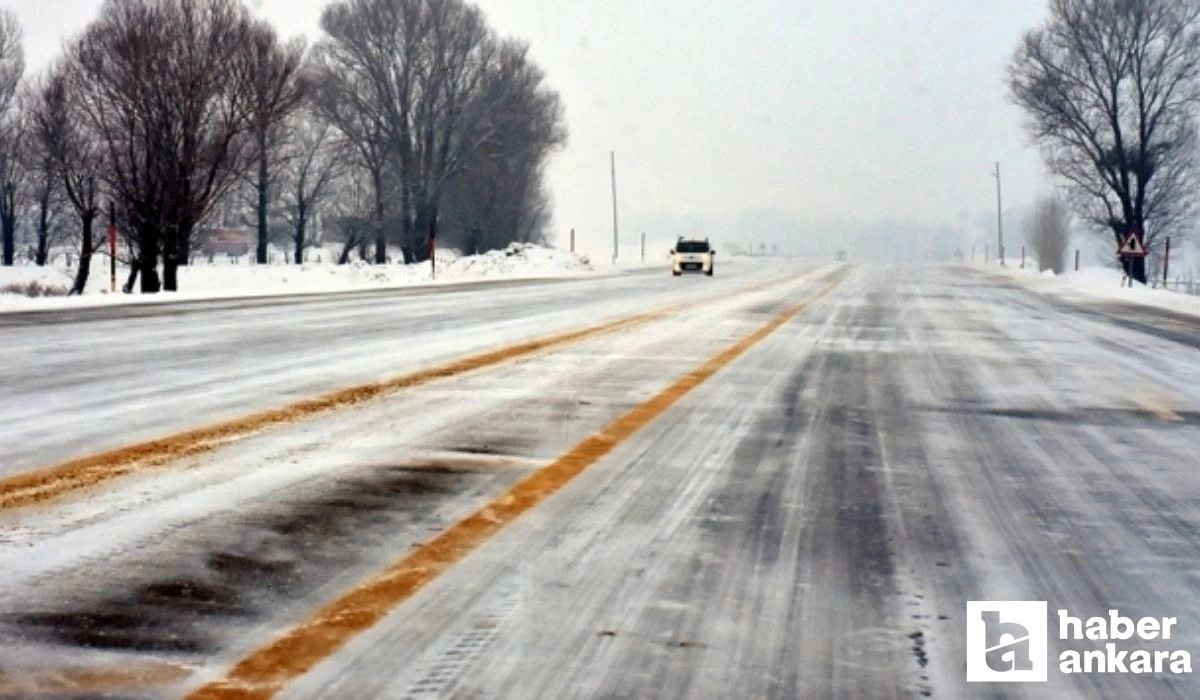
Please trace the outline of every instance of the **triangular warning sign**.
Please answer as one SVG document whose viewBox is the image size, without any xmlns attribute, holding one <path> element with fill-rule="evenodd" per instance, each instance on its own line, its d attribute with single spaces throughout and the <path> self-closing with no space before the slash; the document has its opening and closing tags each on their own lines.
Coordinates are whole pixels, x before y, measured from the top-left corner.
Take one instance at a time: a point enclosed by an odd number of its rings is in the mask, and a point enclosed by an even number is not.
<svg viewBox="0 0 1200 700">
<path fill-rule="evenodd" d="M 1143 257 L 1147 255 L 1146 250 L 1141 238 L 1135 233 L 1130 233 L 1121 246 L 1118 251 L 1118 255 L 1122 257 Z"/>
</svg>

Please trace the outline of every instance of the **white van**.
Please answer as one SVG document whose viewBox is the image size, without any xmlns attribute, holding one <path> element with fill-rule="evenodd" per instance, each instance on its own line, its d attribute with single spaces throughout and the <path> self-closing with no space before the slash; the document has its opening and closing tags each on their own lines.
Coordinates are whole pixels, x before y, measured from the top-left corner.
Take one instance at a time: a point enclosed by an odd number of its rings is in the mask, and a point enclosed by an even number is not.
<svg viewBox="0 0 1200 700">
<path fill-rule="evenodd" d="M 712 276 L 714 272 L 714 261 L 715 251 L 711 247 L 708 240 L 687 239 L 680 237 L 671 253 L 671 267 L 673 276 L 680 276 L 686 272 L 701 272 L 708 276 Z"/>
</svg>

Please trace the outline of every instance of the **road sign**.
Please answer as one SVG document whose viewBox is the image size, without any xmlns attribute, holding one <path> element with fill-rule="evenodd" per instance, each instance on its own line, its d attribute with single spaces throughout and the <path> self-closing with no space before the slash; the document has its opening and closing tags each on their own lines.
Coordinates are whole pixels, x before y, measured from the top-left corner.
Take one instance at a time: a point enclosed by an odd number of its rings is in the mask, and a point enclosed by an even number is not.
<svg viewBox="0 0 1200 700">
<path fill-rule="evenodd" d="M 1130 233 L 1118 250 L 1119 257 L 1145 257 L 1147 253 L 1146 249 L 1141 239 L 1136 232 Z"/>
</svg>

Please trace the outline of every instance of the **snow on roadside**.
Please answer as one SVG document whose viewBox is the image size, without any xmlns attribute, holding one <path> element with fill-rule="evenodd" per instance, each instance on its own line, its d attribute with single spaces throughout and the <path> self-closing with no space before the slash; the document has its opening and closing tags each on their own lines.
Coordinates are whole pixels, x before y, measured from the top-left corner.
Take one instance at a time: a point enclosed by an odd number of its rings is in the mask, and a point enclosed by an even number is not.
<svg viewBox="0 0 1200 700">
<path fill-rule="evenodd" d="M 65 271 L 58 268 L 23 265 L 24 266 L 0 267 L 0 300 L 4 299 L 13 294 L 11 290 L 35 287 L 45 291 L 54 296 L 63 296 L 69 291 L 73 284 L 73 277 Z"/>
<path fill-rule="evenodd" d="M 208 264 L 203 261 L 179 269 L 180 293 L 152 295 L 130 294 L 108 294 L 109 277 L 106 258 L 95 259 L 87 293 L 79 297 L 63 297 L 71 285 L 73 269 L 29 266 L 0 267 L 0 311 L 10 311 L 120 304 L 154 303 L 182 300 L 331 292 L 391 288 L 488 280 L 583 276 L 608 272 L 605 268 L 595 269 L 587 257 L 532 244 L 514 243 L 504 249 L 473 256 L 461 256 L 453 251 L 438 251 L 435 280 L 429 262 L 410 265 L 386 265 L 310 263 L 295 265 Z M 33 298 L 11 289 L 28 287 L 32 283 L 49 288 L 59 295 Z M 120 268 L 118 286 L 124 283 L 129 270 Z"/>
<path fill-rule="evenodd" d="M 1055 294 L 1071 299 L 1103 299 L 1145 305 L 1200 317 L 1200 296 L 1162 289 L 1154 289 L 1144 285 L 1122 286 L 1122 271 L 1112 268 L 1091 266 L 1057 275 L 1051 271 L 1038 272 L 1035 265 L 1028 265 L 1024 270 L 1012 264 L 1003 267 L 994 263 L 985 266 L 988 272 L 1005 275 L 1036 291 Z"/>
</svg>

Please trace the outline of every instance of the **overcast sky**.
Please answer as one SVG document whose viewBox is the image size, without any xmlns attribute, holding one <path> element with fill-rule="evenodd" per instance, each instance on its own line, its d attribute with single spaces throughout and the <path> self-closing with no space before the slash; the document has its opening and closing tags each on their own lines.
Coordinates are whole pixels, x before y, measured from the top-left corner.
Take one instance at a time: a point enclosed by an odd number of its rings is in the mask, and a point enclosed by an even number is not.
<svg viewBox="0 0 1200 700">
<path fill-rule="evenodd" d="M 898 228 L 949 225 L 984 240 L 987 211 L 994 211 L 995 183 L 988 173 L 995 160 L 1002 161 L 1006 209 L 1026 205 L 1049 184 L 1021 128 L 1021 114 L 1007 101 L 1002 69 L 1023 31 L 1043 21 L 1046 0 L 753 0 L 743 3 L 707 0 L 479 0 L 497 30 L 525 38 L 565 102 L 571 135 L 569 145 L 550 168 L 560 242 L 570 227 L 578 228 L 582 247 L 599 251 L 612 239 L 608 155 L 616 150 L 623 239 L 634 240 L 642 229 L 658 240 L 694 230 L 721 240 L 737 222 L 794 220 L 804 235 L 819 235 L 820 221 L 893 222 Z M 38 70 L 55 56 L 64 38 L 79 30 L 97 11 L 101 0 L 6 0 L 24 22 L 29 66 Z M 247 2 L 286 34 L 315 36 L 323 0 L 263 0 Z"/>
</svg>

